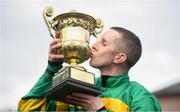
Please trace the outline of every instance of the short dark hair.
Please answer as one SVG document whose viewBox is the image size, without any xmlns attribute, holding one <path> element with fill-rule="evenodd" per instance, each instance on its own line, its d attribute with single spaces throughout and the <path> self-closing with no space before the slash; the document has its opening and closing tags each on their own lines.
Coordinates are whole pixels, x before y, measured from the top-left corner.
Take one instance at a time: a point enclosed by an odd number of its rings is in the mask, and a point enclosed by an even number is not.
<svg viewBox="0 0 180 112">
<path fill-rule="evenodd" d="M 142 47 L 141 42 L 138 36 L 137 36 L 132 32 L 124 28 L 120 27 L 112 27 L 110 28 L 120 33 L 121 35 L 122 33 L 122 39 L 124 42 L 123 51 L 124 49 L 124 51 L 127 55 L 127 60 L 125 62 L 129 68 L 130 68 L 135 65 L 140 58 L 142 53 Z"/>
</svg>

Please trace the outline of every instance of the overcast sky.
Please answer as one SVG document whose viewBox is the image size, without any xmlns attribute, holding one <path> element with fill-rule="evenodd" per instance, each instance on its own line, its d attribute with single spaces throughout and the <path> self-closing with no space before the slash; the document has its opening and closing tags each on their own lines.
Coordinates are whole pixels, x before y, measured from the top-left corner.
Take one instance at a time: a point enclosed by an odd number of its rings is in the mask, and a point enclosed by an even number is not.
<svg viewBox="0 0 180 112">
<path fill-rule="evenodd" d="M 45 70 L 47 63 L 47 57 L 49 44 L 52 39 L 50 37 L 46 26 L 43 20 L 42 11 L 47 6 L 53 6 L 55 13 L 53 17 L 59 14 L 67 12 L 73 9 L 77 10 L 80 12 L 84 13 L 100 18 L 104 21 L 105 27 L 104 31 L 110 27 L 114 26 L 118 26 L 126 28 L 132 31 L 139 36 L 142 42 L 143 52 L 141 59 L 131 70 L 129 75 L 131 79 L 136 81 L 145 86 L 148 90 L 153 91 L 163 88 L 180 81 L 180 15 L 180 5 L 179 0 L 122 0 L 111 0 L 107 1 L 103 0 L 58 0 L 60 1 L 52 0 L 27 1 L 19 0 L 1 0 L 0 5 L 0 27 L 0 75 L 0 110 L 7 108 L 16 108 L 19 99 L 27 93 Z M 98 70 L 91 68 L 86 61 L 83 65 L 90 71 L 98 75 L 100 74 Z M 96 41 L 92 35 L 91 44 Z"/>
</svg>

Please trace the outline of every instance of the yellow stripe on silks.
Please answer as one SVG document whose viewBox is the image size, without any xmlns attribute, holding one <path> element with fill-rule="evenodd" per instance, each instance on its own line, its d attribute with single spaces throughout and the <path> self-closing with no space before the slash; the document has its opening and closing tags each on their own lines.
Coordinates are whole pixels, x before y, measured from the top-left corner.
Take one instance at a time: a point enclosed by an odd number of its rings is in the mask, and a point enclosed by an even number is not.
<svg viewBox="0 0 180 112">
<path fill-rule="evenodd" d="M 18 110 L 23 111 L 29 111 L 34 110 L 41 109 L 42 106 L 45 105 L 46 98 L 42 99 L 33 99 L 23 100 L 21 99 L 18 105 Z"/>
<path fill-rule="evenodd" d="M 57 101 L 56 106 L 56 111 L 68 111 L 69 109 L 69 104 L 63 102 Z"/>
<path fill-rule="evenodd" d="M 41 112 L 45 112 L 46 111 L 45 108 L 46 110 L 46 105 L 44 104 L 41 108 Z"/>
<path fill-rule="evenodd" d="M 122 100 L 113 98 L 101 98 L 104 104 L 106 109 L 109 110 L 111 110 L 115 112 L 121 112 L 121 111 L 125 112 L 129 112 L 130 110 L 130 109 L 127 104 L 125 104 Z"/>
</svg>

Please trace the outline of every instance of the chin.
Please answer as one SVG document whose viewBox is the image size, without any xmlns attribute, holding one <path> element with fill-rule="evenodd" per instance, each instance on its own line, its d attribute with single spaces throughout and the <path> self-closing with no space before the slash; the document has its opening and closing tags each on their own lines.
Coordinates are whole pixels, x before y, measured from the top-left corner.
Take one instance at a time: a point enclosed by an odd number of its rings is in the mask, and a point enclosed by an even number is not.
<svg viewBox="0 0 180 112">
<path fill-rule="evenodd" d="M 93 67 L 93 63 L 91 59 L 89 62 L 89 65 Z"/>
<path fill-rule="evenodd" d="M 91 67 L 96 68 L 98 69 L 99 67 L 95 62 L 94 64 L 91 60 L 89 63 Z"/>
<path fill-rule="evenodd" d="M 95 68 L 96 68 L 95 62 L 94 64 L 92 60 L 89 61 L 90 66 L 91 66 Z"/>
</svg>

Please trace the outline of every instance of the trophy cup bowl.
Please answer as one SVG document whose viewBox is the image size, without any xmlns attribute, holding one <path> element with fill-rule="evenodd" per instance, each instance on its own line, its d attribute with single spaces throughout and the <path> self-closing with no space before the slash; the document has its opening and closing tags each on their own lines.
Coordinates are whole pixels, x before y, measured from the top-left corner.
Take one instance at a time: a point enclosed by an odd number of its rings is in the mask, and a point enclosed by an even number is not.
<svg viewBox="0 0 180 112">
<path fill-rule="evenodd" d="M 88 60 L 91 54 L 91 50 L 89 46 L 89 38 L 92 34 L 96 37 L 101 33 L 103 28 L 103 24 L 101 20 L 99 19 L 95 19 L 91 16 L 86 14 L 77 12 L 73 10 L 67 13 L 65 13 L 58 15 L 51 20 L 47 19 L 53 15 L 53 9 L 50 7 L 46 7 L 43 12 L 43 16 L 49 31 L 51 37 L 54 38 L 55 31 L 56 32 L 60 32 L 60 37 L 59 41 L 61 42 L 62 46 L 61 48 L 57 50 L 57 54 L 62 54 L 66 57 L 65 58 L 64 62 L 68 64 L 70 64 L 69 65 L 62 68 L 53 76 L 52 86 L 47 92 L 45 96 L 46 97 L 51 99 L 58 100 L 65 102 L 66 102 L 66 95 L 71 94 L 74 92 L 80 92 L 96 96 L 100 94 L 101 92 L 95 85 L 95 76 L 94 74 L 89 72 L 83 67 L 79 65 L 78 64 L 82 63 L 87 60 Z"/>
</svg>

